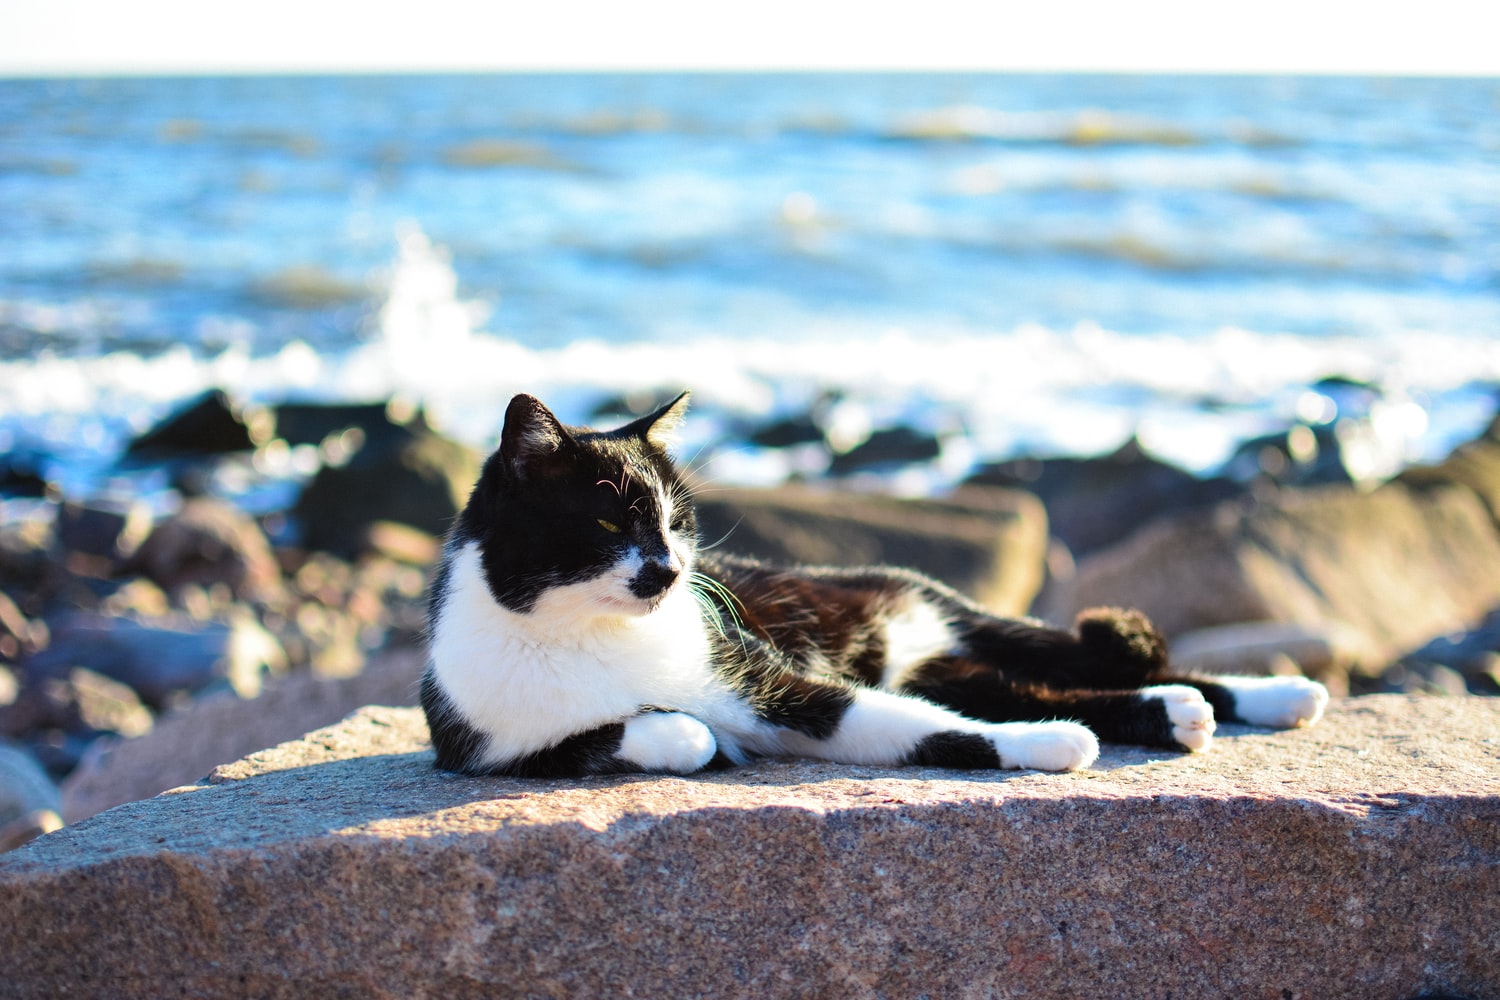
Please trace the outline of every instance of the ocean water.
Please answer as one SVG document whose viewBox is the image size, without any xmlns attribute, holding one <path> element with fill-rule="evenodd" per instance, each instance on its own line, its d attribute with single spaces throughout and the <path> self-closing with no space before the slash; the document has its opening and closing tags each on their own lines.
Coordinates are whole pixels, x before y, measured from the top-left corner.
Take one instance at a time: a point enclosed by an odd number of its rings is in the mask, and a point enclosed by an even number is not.
<svg viewBox="0 0 1500 1000">
<path fill-rule="evenodd" d="M 816 457 L 744 446 L 747 428 L 815 407 L 843 447 L 880 428 L 905 423 L 940 434 L 942 458 L 885 482 L 909 492 L 942 488 L 987 458 L 1108 451 L 1133 434 L 1162 457 L 1210 473 L 1247 437 L 1300 421 L 1360 420 L 1372 443 L 1364 460 L 1370 477 L 1443 453 L 1491 418 L 1500 385 L 1500 80 L 1020 75 L 576 75 L 0 80 L 0 451 L 34 452 L 72 490 L 101 489 L 120 444 L 190 394 L 217 385 L 246 400 L 406 398 L 424 404 L 442 427 L 481 446 L 493 441 L 510 394 L 532 391 L 578 422 L 609 397 L 693 388 L 699 415 L 686 444 L 710 476 L 752 483 L 819 471 Z M 1370 392 L 1330 392 L 1329 376 L 1369 382 Z"/>
</svg>

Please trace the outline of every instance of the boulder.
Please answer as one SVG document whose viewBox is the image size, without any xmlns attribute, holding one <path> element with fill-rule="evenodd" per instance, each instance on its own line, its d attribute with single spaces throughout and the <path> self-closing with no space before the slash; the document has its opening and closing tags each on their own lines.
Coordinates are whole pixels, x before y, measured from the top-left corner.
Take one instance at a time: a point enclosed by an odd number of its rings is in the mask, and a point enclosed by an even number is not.
<svg viewBox="0 0 1500 1000">
<path fill-rule="evenodd" d="M 94 501 L 89 503 L 67 502 L 58 505 L 54 527 L 54 537 L 58 546 L 66 553 L 97 557 L 112 565 L 131 556 L 138 548 L 151 529 L 151 513 L 144 503 L 132 502 L 115 504 L 103 501 Z"/>
<path fill-rule="evenodd" d="M 58 815 L 60 804 L 59 792 L 42 766 L 31 754 L 19 747 L 0 741 L 0 852 L 8 851 L 42 834 L 60 828 L 62 823 Z"/>
<path fill-rule="evenodd" d="M 1324 1000 L 1500 994 L 1500 747 L 1500 700 L 1381 697 L 1336 702 L 1318 727 L 1276 733 L 1226 726 L 1213 752 L 1190 756 L 1109 746 L 1094 769 L 1074 774 L 886 769 L 776 760 L 686 778 L 634 775 L 564 781 L 456 777 L 435 772 L 419 709 L 369 708 L 330 728 L 215 770 L 206 780 L 104 813 L 0 856 L 0 949 L 13 995 L 161 995 L 289 997 L 972 997 L 1315 997 Z"/>
<path fill-rule="evenodd" d="M 1385 664 L 1436 636 L 1469 628 L 1500 601 L 1500 536 L 1476 494 L 1460 487 L 1436 486 L 1415 490 L 1403 484 L 1391 484 L 1370 492 L 1335 487 L 1281 493 L 1272 501 L 1238 501 L 1180 515 L 1148 527 L 1123 542 L 1081 561 L 1071 582 L 1051 590 L 1047 617 L 1068 621 L 1080 609 L 1097 605 L 1129 605 L 1144 611 L 1170 638 L 1205 627 L 1250 622 L 1275 622 L 1348 628 L 1360 634 L 1376 662 Z"/>
<path fill-rule="evenodd" d="M 1025 614 L 1042 585 L 1046 557 L 1047 525 L 1045 513 L 1034 497 L 1020 491 L 972 487 L 945 501 L 919 501 L 791 485 L 770 490 L 736 489 L 707 491 L 697 502 L 700 532 L 706 544 L 775 564 L 851 566 L 887 564 L 911 567 L 939 579 L 1001 614 Z"/>
<path fill-rule="evenodd" d="M 371 526 L 381 522 L 396 522 L 435 536 L 443 535 L 466 500 L 480 469 L 480 456 L 471 448 L 428 429 L 420 416 L 410 424 L 393 430 L 379 438 L 368 438 L 344 465 L 323 465 L 302 490 L 294 510 L 306 548 L 326 550 L 346 557 L 356 557 L 370 546 Z"/>
<path fill-rule="evenodd" d="M 1492 518 L 1500 525 L 1500 414 L 1497 414 L 1484 432 L 1474 440 L 1459 447 L 1442 462 L 1435 465 L 1415 467 L 1402 473 L 1397 480 L 1416 489 L 1440 488 L 1447 485 L 1457 485 L 1473 491 L 1485 505 Z"/>
<path fill-rule="evenodd" d="M 270 412 L 260 407 L 247 407 L 233 400 L 222 390 L 212 389 L 180 405 L 127 445 L 125 456 L 128 460 L 152 462 L 180 458 L 196 458 L 250 450 L 270 440 L 274 420 Z"/>
<path fill-rule="evenodd" d="M 274 604 L 284 598 L 280 569 L 265 535 L 254 519 L 225 500 L 208 497 L 195 497 L 185 500 L 180 510 L 157 523 L 128 564 L 127 570 L 140 573 L 168 593 L 178 593 L 185 587 L 225 587 L 234 599 Z"/>
<path fill-rule="evenodd" d="M 1250 622 L 1200 629 L 1180 635 L 1170 645 L 1170 660 L 1180 669 L 1198 673 L 1260 676 L 1278 673 L 1300 673 L 1319 680 L 1337 694 L 1347 693 L 1350 673 L 1373 674 L 1386 665 L 1382 651 L 1370 648 L 1363 633 L 1336 623 L 1313 625 L 1283 622 Z"/>
<path fill-rule="evenodd" d="M 190 628 L 172 628 L 79 611 L 54 622 L 51 645 L 21 662 L 29 684 L 66 676 L 76 667 L 84 667 L 131 687 L 153 709 L 165 707 L 177 693 L 194 693 L 221 681 L 247 696 L 258 691 L 265 673 L 277 673 L 285 669 L 285 655 L 269 632 L 246 616 L 239 616 L 231 623 L 207 623 Z"/>
<path fill-rule="evenodd" d="M 1174 513 L 1204 507 L 1243 493 L 1245 487 L 1225 479 L 1202 480 L 1188 472 L 1152 456 L 1134 439 L 1110 455 L 1082 458 L 1015 459 L 986 466 L 972 475 L 969 482 L 1023 489 L 1036 495 L 1045 505 L 1052 534 L 1066 544 L 1075 557 L 1081 557 L 1119 541 L 1144 525 Z"/>
</svg>

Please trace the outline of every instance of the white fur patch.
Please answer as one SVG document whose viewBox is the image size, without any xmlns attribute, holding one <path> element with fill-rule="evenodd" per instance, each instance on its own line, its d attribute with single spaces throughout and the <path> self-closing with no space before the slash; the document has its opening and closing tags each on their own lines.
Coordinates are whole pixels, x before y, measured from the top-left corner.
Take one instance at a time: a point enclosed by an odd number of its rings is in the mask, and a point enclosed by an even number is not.
<svg viewBox="0 0 1500 1000">
<path fill-rule="evenodd" d="M 482 572 L 477 544 L 470 543 L 452 556 L 447 593 L 430 644 L 433 668 L 451 702 L 467 722 L 491 737 L 485 764 L 494 765 L 552 746 L 567 736 L 634 717 L 642 706 L 654 705 L 687 712 L 716 731 L 754 728 L 745 709 L 707 668 L 710 650 L 697 604 L 685 586 L 675 587 L 649 615 L 643 602 L 620 601 L 617 614 L 609 614 L 603 600 L 629 596 L 619 577 L 624 568 L 597 580 L 546 590 L 529 615 L 511 611 L 494 602 Z M 719 745 L 732 760 L 744 759 L 732 738 L 719 737 Z"/>
<path fill-rule="evenodd" d="M 1234 694 L 1236 716 L 1251 724 L 1280 728 L 1292 728 L 1314 724 L 1320 719 L 1329 701 L 1329 695 L 1325 686 L 1308 678 L 1299 676 L 1251 677 L 1223 676 L 1212 679 Z"/>
<path fill-rule="evenodd" d="M 1054 771 L 1087 769 L 1097 758 L 1099 753 L 1098 739 L 1090 729 L 1078 723 L 1062 721 L 993 724 L 987 727 L 987 736 L 999 755 L 1002 768 Z"/>
<path fill-rule="evenodd" d="M 1141 690 L 1142 698 L 1162 700 L 1173 729 L 1173 740 L 1192 751 L 1206 751 L 1211 745 L 1216 723 L 1212 707 L 1197 689 L 1187 685 L 1158 685 Z"/>
<path fill-rule="evenodd" d="M 680 712 L 652 712 L 626 720 L 624 736 L 618 753 L 619 757 L 646 771 L 661 771 L 683 774 L 699 771 L 713 758 L 717 744 L 712 732 L 700 721 Z"/>
<path fill-rule="evenodd" d="M 899 687 L 915 668 L 932 659 L 952 652 L 955 646 L 955 638 L 951 624 L 936 608 L 924 601 L 917 600 L 889 618 L 884 625 L 885 662 L 881 678 L 881 686 L 889 691 Z"/>
</svg>

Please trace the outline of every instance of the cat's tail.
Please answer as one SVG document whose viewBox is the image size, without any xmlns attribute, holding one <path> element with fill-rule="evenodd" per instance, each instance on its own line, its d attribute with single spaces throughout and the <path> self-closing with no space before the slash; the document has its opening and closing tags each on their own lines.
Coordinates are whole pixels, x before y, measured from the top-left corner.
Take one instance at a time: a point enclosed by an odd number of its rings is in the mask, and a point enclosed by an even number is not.
<svg viewBox="0 0 1500 1000">
<path fill-rule="evenodd" d="M 1076 617 L 1074 627 L 1083 650 L 1101 667 L 1108 671 L 1112 681 L 1116 678 L 1124 686 L 1138 686 L 1167 673 L 1167 646 L 1164 638 L 1144 614 L 1136 610 L 1110 607 L 1084 609 Z"/>
</svg>

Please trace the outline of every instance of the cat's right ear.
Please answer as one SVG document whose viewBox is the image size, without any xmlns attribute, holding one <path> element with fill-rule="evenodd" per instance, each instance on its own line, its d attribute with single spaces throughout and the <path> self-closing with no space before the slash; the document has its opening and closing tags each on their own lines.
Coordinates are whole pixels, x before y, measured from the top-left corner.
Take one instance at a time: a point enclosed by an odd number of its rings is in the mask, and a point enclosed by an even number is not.
<svg viewBox="0 0 1500 1000">
<path fill-rule="evenodd" d="M 541 401 L 527 394 L 518 394 L 511 401 L 507 409 L 501 438 L 500 451 L 507 467 L 519 478 L 546 475 L 549 470 L 556 467 L 570 438 L 564 426 Z"/>
</svg>

